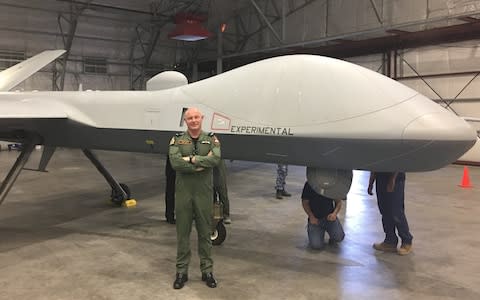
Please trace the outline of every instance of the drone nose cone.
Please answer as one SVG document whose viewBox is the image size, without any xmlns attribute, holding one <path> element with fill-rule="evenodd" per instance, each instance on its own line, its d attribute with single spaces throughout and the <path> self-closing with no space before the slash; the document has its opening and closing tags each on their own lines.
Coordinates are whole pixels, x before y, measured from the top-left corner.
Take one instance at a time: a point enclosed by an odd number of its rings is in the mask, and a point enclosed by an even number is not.
<svg viewBox="0 0 480 300">
<path fill-rule="evenodd" d="M 405 128 L 403 135 L 403 144 L 416 144 L 415 150 L 409 154 L 415 157 L 415 161 L 421 171 L 437 169 L 455 161 L 467 151 L 475 144 L 477 137 L 475 130 L 465 121 L 459 118 L 455 115 L 445 111 L 428 114 L 416 119 Z"/>
<path fill-rule="evenodd" d="M 472 145 L 476 142 L 477 135 L 474 129 L 465 121 L 452 113 L 445 111 L 433 113 L 424 115 L 410 122 L 405 128 L 402 136 L 404 140 L 425 140 L 447 142 L 463 142 L 467 145 Z"/>
</svg>

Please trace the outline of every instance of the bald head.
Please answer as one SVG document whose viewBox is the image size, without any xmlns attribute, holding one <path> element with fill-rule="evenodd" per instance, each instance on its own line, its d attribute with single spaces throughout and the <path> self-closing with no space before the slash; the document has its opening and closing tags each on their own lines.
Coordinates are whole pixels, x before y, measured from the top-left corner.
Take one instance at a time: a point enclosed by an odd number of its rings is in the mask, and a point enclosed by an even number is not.
<svg viewBox="0 0 480 300">
<path fill-rule="evenodd" d="M 186 120 L 187 116 L 194 114 L 200 114 L 202 117 L 203 115 L 198 108 L 194 107 L 191 107 L 187 109 L 184 114 L 184 117 Z"/>
<path fill-rule="evenodd" d="M 188 131 L 191 137 L 198 137 L 202 129 L 203 114 L 202 114 L 198 108 L 192 107 L 186 110 L 184 114 L 184 120 L 187 125 L 188 129 Z"/>
</svg>

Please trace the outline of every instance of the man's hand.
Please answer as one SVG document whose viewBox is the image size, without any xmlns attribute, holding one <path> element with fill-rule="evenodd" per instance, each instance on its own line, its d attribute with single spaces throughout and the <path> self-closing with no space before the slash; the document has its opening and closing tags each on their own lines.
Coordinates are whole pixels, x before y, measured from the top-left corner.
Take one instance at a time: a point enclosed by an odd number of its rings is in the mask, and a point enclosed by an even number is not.
<svg viewBox="0 0 480 300">
<path fill-rule="evenodd" d="M 314 216 L 310 216 L 312 217 L 309 217 L 310 224 L 319 225 L 319 219 Z"/>
<path fill-rule="evenodd" d="M 182 159 L 190 163 L 195 164 L 196 160 L 196 157 L 194 156 L 186 156 L 182 157 Z"/>
<path fill-rule="evenodd" d="M 335 221 L 337 219 L 337 215 L 334 213 L 332 213 L 328 215 L 327 218 L 328 221 Z"/>
</svg>

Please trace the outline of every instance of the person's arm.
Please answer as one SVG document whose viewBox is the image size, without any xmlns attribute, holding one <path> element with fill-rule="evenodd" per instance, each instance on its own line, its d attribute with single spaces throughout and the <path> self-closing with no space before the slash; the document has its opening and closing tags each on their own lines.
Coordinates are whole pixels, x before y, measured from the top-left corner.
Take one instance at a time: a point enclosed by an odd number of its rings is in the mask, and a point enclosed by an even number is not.
<svg viewBox="0 0 480 300">
<path fill-rule="evenodd" d="M 311 209 L 309 205 L 309 200 L 307 199 L 302 199 L 302 205 L 305 212 L 309 218 L 309 222 L 312 224 L 319 224 L 319 220 L 316 218 Z"/>
<path fill-rule="evenodd" d="M 196 167 L 208 168 L 212 168 L 218 165 L 220 161 L 221 157 L 221 154 L 220 143 L 216 136 L 212 136 L 211 138 L 212 142 L 211 151 L 210 149 L 209 153 L 205 156 L 196 155 L 192 157 L 192 164 Z"/>
<path fill-rule="evenodd" d="M 342 201 L 340 199 L 336 199 L 334 200 L 335 204 L 335 208 L 333 212 L 327 216 L 327 220 L 330 221 L 335 221 L 340 210 L 342 206 Z"/>
<path fill-rule="evenodd" d="M 170 163 L 172 167 L 175 171 L 186 173 L 193 173 L 197 171 L 195 165 L 189 162 L 189 157 L 182 157 L 182 155 L 178 146 L 175 141 L 175 138 L 172 138 L 172 141 L 170 142 L 169 151 L 169 157 Z"/>
<path fill-rule="evenodd" d="M 396 172 L 390 177 L 387 187 L 387 192 L 393 192 L 395 187 L 396 178 L 398 174 L 398 172 Z"/>
<path fill-rule="evenodd" d="M 369 195 L 373 195 L 372 188 L 373 190 L 373 184 L 375 181 L 376 177 L 376 173 L 372 171 L 370 175 L 369 181 L 368 192 Z"/>
</svg>

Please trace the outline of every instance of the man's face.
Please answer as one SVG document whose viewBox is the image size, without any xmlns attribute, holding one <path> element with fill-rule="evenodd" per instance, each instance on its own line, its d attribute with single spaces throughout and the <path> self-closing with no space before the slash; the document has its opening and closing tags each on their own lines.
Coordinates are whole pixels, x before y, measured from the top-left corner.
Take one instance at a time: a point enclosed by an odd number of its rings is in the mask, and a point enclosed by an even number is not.
<svg viewBox="0 0 480 300">
<path fill-rule="evenodd" d="M 184 119 L 186 123 L 189 130 L 194 130 L 192 131 L 201 130 L 202 120 L 203 122 L 203 116 L 200 111 L 199 111 L 195 109 L 190 109 L 186 111 Z"/>
</svg>

